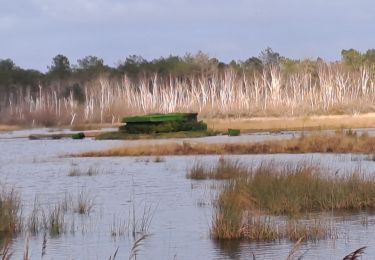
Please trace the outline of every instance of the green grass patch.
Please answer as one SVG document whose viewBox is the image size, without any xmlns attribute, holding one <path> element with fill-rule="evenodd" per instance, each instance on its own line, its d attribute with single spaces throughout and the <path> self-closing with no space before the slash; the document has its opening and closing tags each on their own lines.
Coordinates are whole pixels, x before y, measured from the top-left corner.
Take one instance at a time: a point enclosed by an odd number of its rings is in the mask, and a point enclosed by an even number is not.
<svg viewBox="0 0 375 260">
<path fill-rule="evenodd" d="M 85 138 L 85 134 L 83 132 L 79 132 L 79 133 L 72 134 L 72 139 L 84 139 Z"/>
<path fill-rule="evenodd" d="M 240 134 L 240 130 L 238 129 L 228 129 L 227 135 L 228 134 L 230 136 L 239 136 Z"/>
</svg>

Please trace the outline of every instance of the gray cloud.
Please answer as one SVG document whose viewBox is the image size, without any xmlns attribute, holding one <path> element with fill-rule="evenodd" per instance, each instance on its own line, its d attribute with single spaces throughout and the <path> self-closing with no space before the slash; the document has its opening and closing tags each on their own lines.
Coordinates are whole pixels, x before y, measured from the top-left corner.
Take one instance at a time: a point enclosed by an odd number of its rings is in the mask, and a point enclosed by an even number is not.
<svg viewBox="0 0 375 260">
<path fill-rule="evenodd" d="M 20 65 L 44 70 L 54 56 L 59 53 L 67 55 L 73 62 L 86 55 L 97 55 L 103 57 L 106 62 L 111 65 L 131 54 L 140 54 L 148 58 L 156 58 L 163 55 L 176 54 L 182 55 L 186 52 L 202 50 L 227 61 L 231 59 L 244 59 L 256 55 L 263 49 L 270 46 L 284 55 L 299 58 L 319 56 L 330 59 L 337 59 L 342 48 L 352 47 L 362 50 L 373 47 L 375 36 L 373 36 L 375 3 L 369 0 L 332 0 L 328 1 L 318 0 L 232 0 L 89 0 L 18 0 L 8 1 L 0 0 L 0 58 L 10 57 Z"/>
</svg>

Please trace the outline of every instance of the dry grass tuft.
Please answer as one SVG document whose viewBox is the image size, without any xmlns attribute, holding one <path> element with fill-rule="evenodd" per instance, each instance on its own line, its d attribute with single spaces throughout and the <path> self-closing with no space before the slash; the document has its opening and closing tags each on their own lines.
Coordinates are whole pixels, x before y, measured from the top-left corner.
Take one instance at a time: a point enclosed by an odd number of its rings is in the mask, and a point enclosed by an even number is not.
<svg viewBox="0 0 375 260">
<path fill-rule="evenodd" d="M 77 168 L 73 168 L 69 171 L 68 176 L 70 177 L 74 177 L 91 176 L 95 176 L 99 174 L 99 171 L 96 169 L 92 167 L 90 167 L 86 170 L 84 170 Z"/>
<path fill-rule="evenodd" d="M 51 236 L 58 236 L 62 234 L 65 230 L 65 216 L 64 211 L 60 204 L 58 204 L 48 211 L 48 217 L 44 216 L 44 226 L 46 230 L 48 230 Z"/>
<path fill-rule="evenodd" d="M 21 212 L 20 195 L 13 189 L 8 189 L 4 186 L 0 184 L 0 240 L 1 240 L 7 237 L 12 237 L 20 231 L 22 222 L 21 217 Z"/>
<path fill-rule="evenodd" d="M 94 207 L 94 200 L 90 195 L 89 193 L 82 191 L 81 191 L 78 196 L 74 210 L 74 212 L 76 212 L 83 215 L 89 215 L 92 210 Z"/>
<path fill-rule="evenodd" d="M 238 161 L 227 160 L 223 157 L 221 157 L 216 165 L 209 167 L 205 166 L 203 163 L 199 162 L 194 164 L 189 170 L 186 176 L 187 178 L 197 180 L 213 179 L 220 180 L 226 180 L 240 177 L 246 175 L 246 168 Z"/>
</svg>

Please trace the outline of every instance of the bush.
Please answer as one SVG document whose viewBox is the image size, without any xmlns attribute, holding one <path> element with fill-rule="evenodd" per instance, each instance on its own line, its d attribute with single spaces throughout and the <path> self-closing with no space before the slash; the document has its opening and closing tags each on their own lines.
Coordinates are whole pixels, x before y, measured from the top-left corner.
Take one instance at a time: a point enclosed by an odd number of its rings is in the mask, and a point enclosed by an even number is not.
<svg viewBox="0 0 375 260">
<path fill-rule="evenodd" d="M 238 129 L 228 129 L 228 135 L 231 136 L 239 136 L 240 134 L 240 130 Z"/>
<path fill-rule="evenodd" d="M 84 139 L 85 138 L 85 134 L 82 132 L 80 132 L 72 135 L 72 139 Z"/>
<path fill-rule="evenodd" d="M 143 134 L 164 133 L 172 132 L 187 131 L 207 131 L 207 124 L 201 121 L 199 122 L 188 122 L 170 121 L 165 122 L 157 123 L 129 123 L 119 128 L 120 131 L 124 131 L 131 134 Z"/>
</svg>

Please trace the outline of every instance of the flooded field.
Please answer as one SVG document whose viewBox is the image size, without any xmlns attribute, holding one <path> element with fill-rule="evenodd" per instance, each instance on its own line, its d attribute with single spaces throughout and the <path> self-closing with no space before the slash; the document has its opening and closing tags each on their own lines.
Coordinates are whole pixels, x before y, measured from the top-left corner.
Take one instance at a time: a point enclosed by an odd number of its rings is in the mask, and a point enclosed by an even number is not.
<svg viewBox="0 0 375 260">
<path fill-rule="evenodd" d="M 29 240 L 29 254 L 31 259 L 108 259 L 116 254 L 116 259 L 134 258 L 135 252 L 138 259 L 250 259 L 254 256 L 258 259 L 286 259 L 293 247 L 293 243 L 284 240 L 266 243 L 254 243 L 233 241 L 217 242 L 210 238 L 210 230 L 214 209 L 212 203 L 220 189 L 219 181 L 208 180 L 202 181 L 186 179 L 187 170 L 197 161 L 213 165 L 221 156 L 192 156 L 132 157 L 71 158 L 64 155 L 80 152 L 107 148 L 126 143 L 133 145 L 140 142 L 146 143 L 151 141 L 96 141 L 91 139 L 77 140 L 66 139 L 54 140 L 28 140 L 27 136 L 32 133 L 46 133 L 48 129 L 0 133 L 0 182 L 9 187 L 13 187 L 21 194 L 22 216 L 26 223 L 36 204 L 46 215 L 51 212 L 56 204 L 64 201 L 71 206 L 64 214 L 62 230 L 58 235 L 41 229 L 36 235 L 26 230 L 11 241 L 11 249 L 14 259 L 21 259 L 25 251 L 25 246 Z M 299 254 L 304 254 L 304 259 L 341 259 L 346 255 L 360 247 L 367 246 L 363 259 L 372 259 L 375 254 L 375 216 L 368 213 L 356 213 L 343 215 L 331 214 L 332 224 L 336 231 L 333 238 L 318 241 L 302 243 L 298 249 Z M 351 169 L 361 168 L 369 174 L 375 173 L 375 162 L 360 155 L 307 154 L 299 155 L 277 154 L 279 155 L 258 155 L 224 156 L 228 158 L 235 158 L 246 164 L 254 164 L 267 160 L 273 160 L 280 163 L 307 161 L 333 170 L 339 174 Z M 290 137 L 300 132 L 288 132 L 277 134 L 262 133 L 230 138 L 223 136 L 201 138 L 193 141 L 223 142 L 237 140 L 260 140 Z M 82 198 L 91 206 L 89 212 L 82 214 L 75 208 Z"/>
</svg>

